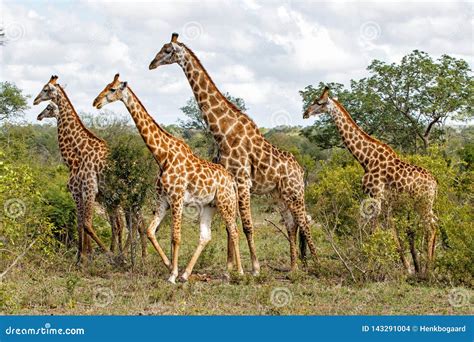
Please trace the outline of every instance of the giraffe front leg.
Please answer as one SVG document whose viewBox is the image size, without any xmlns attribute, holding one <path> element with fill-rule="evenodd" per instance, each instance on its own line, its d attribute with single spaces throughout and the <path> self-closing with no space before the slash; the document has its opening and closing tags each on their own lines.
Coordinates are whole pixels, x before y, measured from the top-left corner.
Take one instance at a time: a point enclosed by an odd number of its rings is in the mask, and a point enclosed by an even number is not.
<svg viewBox="0 0 474 342">
<path fill-rule="evenodd" d="M 252 262 L 252 274 L 255 276 L 259 274 L 260 270 L 260 265 L 257 258 L 256 254 L 256 250 L 254 240 L 254 231 L 252 219 L 251 215 L 250 202 L 250 191 L 249 180 L 248 180 L 238 184 L 238 197 L 239 208 L 243 229 L 246 236 Z"/>
<path fill-rule="evenodd" d="M 161 259 L 167 268 L 171 271 L 171 264 L 168 258 L 159 244 L 156 238 L 155 234 L 160 225 L 160 224 L 165 216 L 168 207 L 168 203 L 163 199 L 161 199 L 158 204 L 158 207 L 156 212 L 154 218 L 147 229 L 146 228 L 146 233 L 148 238 L 159 255 Z"/>
<path fill-rule="evenodd" d="M 176 195 L 171 198 L 172 224 L 172 247 L 171 270 L 171 274 L 168 281 L 175 284 L 178 273 L 178 262 L 179 250 L 181 238 L 181 228 L 183 205 L 183 196 Z"/>
<path fill-rule="evenodd" d="M 200 217 L 200 237 L 198 245 L 193 255 L 181 277 L 180 277 L 182 281 L 186 282 L 191 274 L 194 267 L 202 251 L 211 239 L 211 227 L 212 219 L 215 213 L 215 208 L 207 206 L 202 209 Z"/>
<path fill-rule="evenodd" d="M 68 188 L 71 193 L 76 205 L 77 225 L 77 247 L 76 264 L 80 265 L 83 260 L 85 260 L 83 253 L 84 253 L 83 244 L 84 233 L 83 222 L 83 204 L 82 197 L 79 192 L 80 190 L 79 186 L 77 185 L 74 177 L 70 176 L 68 183 Z"/>
</svg>

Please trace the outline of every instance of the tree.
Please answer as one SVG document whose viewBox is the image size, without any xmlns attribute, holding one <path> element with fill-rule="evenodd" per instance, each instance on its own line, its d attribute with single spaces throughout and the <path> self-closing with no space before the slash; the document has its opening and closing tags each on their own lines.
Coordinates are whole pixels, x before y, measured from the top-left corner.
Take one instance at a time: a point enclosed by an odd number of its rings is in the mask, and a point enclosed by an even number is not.
<svg viewBox="0 0 474 342">
<path fill-rule="evenodd" d="M 22 90 L 18 88 L 15 84 L 8 82 L 0 82 L 0 122 L 8 120 L 17 117 L 21 116 L 25 110 L 29 108 L 26 100 L 31 96 L 27 95 L 24 95 Z"/>
<path fill-rule="evenodd" d="M 192 141 L 192 144 L 198 148 L 207 146 L 207 153 L 197 153 L 200 154 L 205 154 L 201 156 L 211 158 L 217 153 L 217 147 L 204 119 L 201 111 L 194 97 L 192 97 L 187 101 L 186 105 L 180 108 L 186 117 L 186 120 L 178 119 L 178 124 L 184 131 L 184 138 L 188 141 Z M 223 95 L 243 112 L 247 110 L 245 102 L 242 98 L 233 97 L 228 92 Z"/>
<path fill-rule="evenodd" d="M 346 90 L 337 85 L 334 92 L 355 119 L 366 131 L 399 148 L 409 151 L 416 151 L 420 146 L 425 150 L 429 147 L 430 143 L 441 138 L 444 131 L 444 125 L 447 120 L 468 120 L 474 117 L 473 109 L 474 99 L 474 82 L 468 62 L 445 55 L 435 61 L 425 52 L 415 50 L 403 58 L 399 64 L 389 64 L 375 59 L 367 69 L 370 73 L 369 77 L 356 81 L 351 81 L 350 90 Z M 314 128 L 322 128 L 323 133 L 317 133 L 313 140 L 320 144 L 325 137 L 326 147 L 334 145 L 334 127 L 327 118 L 323 118 Z M 311 99 L 318 95 L 321 85 L 317 89 L 310 86 L 301 91 L 305 108 L 309 105 Z M 311 138 L 311 130 L 304 133 Z"/>
</svg>

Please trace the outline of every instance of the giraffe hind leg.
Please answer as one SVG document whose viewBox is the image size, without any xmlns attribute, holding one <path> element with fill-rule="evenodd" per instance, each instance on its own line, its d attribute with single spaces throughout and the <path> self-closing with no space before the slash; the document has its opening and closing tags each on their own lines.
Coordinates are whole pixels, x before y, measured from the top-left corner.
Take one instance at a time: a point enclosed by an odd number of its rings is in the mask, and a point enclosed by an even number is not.
<svg viewBox="0 0 474 342">
<path fill-rule="evenodd" d="M 200 223 L 200 236 L 198 245 L 185 270 L 180 278 L 182 281 L 186 282 L 191 274 L 194 267 L 200 255 L 205 247 L 211 239 L 211 225 L 213 216 L 215 212 L 215 207 L 206 206 L 201 210 Z"/>
<path fill-rule="evenodd" d="M 244 232 L 246 236 L 252 262 L 252 274 L 256 276 L 260 271 L 260 265 L 256 255 L 256 250 L 254 240 L 254 231 L 252 219 L 251 215 L 250 202 L 250 189 L 247 185 L 239 184 L 238 189 L 238 197 L 240 215 Z"/>
</svg>

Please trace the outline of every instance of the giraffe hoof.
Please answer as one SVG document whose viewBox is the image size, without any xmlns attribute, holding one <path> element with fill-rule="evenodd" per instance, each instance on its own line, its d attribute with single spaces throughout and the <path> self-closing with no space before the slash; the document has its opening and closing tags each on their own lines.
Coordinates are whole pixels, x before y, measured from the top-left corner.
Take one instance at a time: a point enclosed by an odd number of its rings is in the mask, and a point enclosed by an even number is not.
<svg viewBox="0 0 474 342">
<path fill-rule="evenodd" d="M 185 272 L 180 276 L 179 280 L 184 283 L 188 281 L 189 276 L 187 272 Z"/>
<path fill-rule="evenodd" d="M 176 280 L 174 279 L 177 277 L 173 276 L 171 276 L 168 278 L 168 282 L 172 284 L 176 284 Z"/>
</svg>

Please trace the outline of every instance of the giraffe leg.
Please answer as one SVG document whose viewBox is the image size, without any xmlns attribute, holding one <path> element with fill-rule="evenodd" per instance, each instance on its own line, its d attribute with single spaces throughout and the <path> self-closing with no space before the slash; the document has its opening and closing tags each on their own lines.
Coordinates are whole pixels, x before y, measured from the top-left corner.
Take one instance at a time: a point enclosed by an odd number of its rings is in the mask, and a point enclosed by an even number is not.
<svg viewBox="0 0 474 342">
<path fill-rule="evenodd" d="M 296 232 L 297 228 L 294 221 L 291 211 L 288 208 L 286 204 L 282 200 L 278 199 L 278 207 L 287 231 L 290 242 L 290 270 L 293 271 L 297 269 L 297 259 L 296 238 Z"/>
<path fill-rule="evenodd" d="M 168 269 L 171 269 L 171 265 L 168 258 L 159 244 L 156 238 L 155 234 L 161 222 L 165 216 L 168 207 L 168 203 L 164 200 L 160 200 L 154 218 L 146 230 L 146 233 L 148 238 L 157 252 L 161 258 L 163 262 Z"/>
<path fill-rule="evenodd" d="M 416 234 L 414 229 L 410 227 L 407 233 L 408 241 L 409 241 L 410 253 L 412 257 L 415 273 L 419 273 L 420 271 L 420 263 L 418 253 L 416 249 L 415 240 L 416 242 Z"/>
<path fill-rule="evenodd" d="M 84 234 L 83 242 L 84 240 L 84 250 L 87 255 L 90 261 L 92 258 L 92 247 L 91 240 L 87 233 L 84 230 L 83 236 Z"/>
<path fill-rule="evenodd" d="M 260 265 L 256 255 L 256 251 L 253 234 L 254 235 L 253 223 L 252 223 L 250 203 L 250 189 L 248 184 L 238 184 L 238 199 L 240 214 L 244 232 L 246 236 L 252 262 L 252 275 L 258 275 L 260 271 Z"/>
<path fill-rule="evenodd" d="M 239 243 L 239 238 L 238 233 L 237 226 L 234 219 L 228 219 L 226 223 L 226 227 L 228 232 L 228 238 L 230 238 L 233 257 L 233 260 L 235 260 L 236 267 L 239 274 L 243 275 L 244 273 L 241 261 Z M 227 267 L 230 272 L 233 268 L 233 262 L 229 263 L 228 259 Z"/>
<path fill-rule="evenodd" d="M 374 217 L 374 221 L 378 219 L 381 214 L 386 218 L 386 223 L 390 232 L 391 232 L 394 240 L 397 251 L 399 255 L 400 260 L 405 270 L 410 274 L 412 273 L 412 269 L 410 264 L 408 260 L 405 255 L 405 251 L 403 243 L 399 233 L 393 221 L 392 212 L 392 207 L 389 200 L 382 196 L 378 198 L 375 198 L 378 202 L 380 206 L 380 210 L 376 209 L 376 217 Z"/>
<path fill-rule="evenodd" d="M 304 207 L 304 200 L 299 200 L 297 206 L 290 209 L 292 213 L 294 220 L 296 224 L 296 228 L 294 230 L 294 235 L 293 239 L 295 243 L 295 252 L 296 250 L 296 237 L 297 229 L 301 229 L 302 233 L 305 237 L 312 256 L 315 261 L 317 260 L 317 253 L 315 245 L 313 241 L 305 210 Z"/>
<path fill-rule="evenodd" d="M 174 284 L 177 276 L 178 276 L 178 262 L 179 250 L 181 238 L 181 227 L 183 207 L 183 200 L 184 196 L 181 194 L 175 194 L 171 200 L 172 222 L 172 249 L 171 270 L 171 274 L 168 281 Z"/>
<path fill-rule="evenodd" d="M 84 191 L 85 195 L 83 201 L 84 199 L 84 229 L 87 234 L 96 242 L 103 251 L 107 253 L 109 257 L 112 256 L 110 252 L 105 245 L 100 239 L 97 235 L 92 226 L 93 206 L 94 206 L 96 191 L 97 187 L 95 186 L 94 181 L 90 180 L 92 181 L 86 182 Z"/>
<path fill-rule="evenodd" d="M 235 252 L 233 246 L 231 234 L 231 231 L 228 229 L 226 229 L 227 235 L 227 268 L 230 272 L 232 270 L 235 262 Z"/>
<path fill-rule="evenodd" d="M 426 243 L 427 255 L 426 266 L 423 273 L 423 276 L 428 276 L 433 267 L 434 262 L 434 258 L 436 243 L 436 236 L 437 232 L 436 227 L 436 217 L 433 212 L 430 207 L 424 219 L 425 223 L 426 239 Z"/>
<path fill-rule="evenodd" d="M 404 267 L 408 273 L 411 273 L 411 268 L 409 263 L 406 257 L 405 256 L 405 250 L 403 247 L 398 230 L 396 228 L 394 225 L 391 225 L 391 230 L 396 246 L 397 251 L 399 254 L 400 259 Z"/>
<path fill-rule="evenodd" d="M 182 281 L 186 281 L 191 274 L 194 267 L 202 251 L 211 239 L 211 225 L 212 219 L 215 213 L 215 208 L 207 206 L 202 209 L 200 217 L 200 237 L 198 245 L 184 272 L 180 277 Z"/>
<path fill-rule="evenodd" d="M 71 192 L 76 205 L 77 225 L 77 229 L 78 235 L 76 263 L 79 265 L 86 258 L 83 258 L 84 254 L 83 243 L 84 232 L 83 225 L 83 206 L 82 197 L 78 194 L 78 190 L 74 188 L 74 178 L 70 177 L 70 179 L 68 183 L 68 187 Z"/>
<path fill-rule="evenodd" d="M 219 210 L 220 214 L 225 222 L 228 240 L 227 242 L 228 244 L 227 267 L 228 272 L 232 271 L 235 261 L 237 270 L 242 276 L 243 271 L 240 254 L 239 239 L 237 227 L 236 222 L 237 211 L 236 204 L 236 193 L 234 192 L 233 196 L 227 197 L 220 193 L 217 194 L 217 206 Z"/>
</svg>

